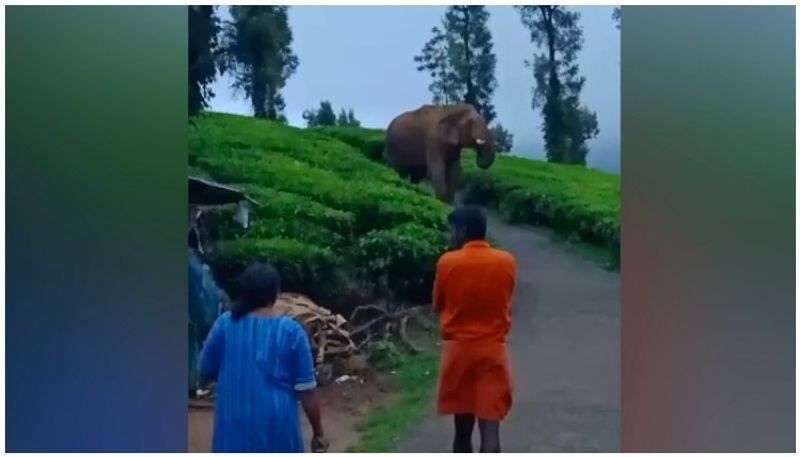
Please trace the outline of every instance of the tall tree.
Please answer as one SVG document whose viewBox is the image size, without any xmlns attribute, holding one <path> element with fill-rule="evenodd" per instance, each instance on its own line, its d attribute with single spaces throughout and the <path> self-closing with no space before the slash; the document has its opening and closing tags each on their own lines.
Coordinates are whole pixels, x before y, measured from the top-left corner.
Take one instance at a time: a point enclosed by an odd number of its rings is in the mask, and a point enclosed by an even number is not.
<svg viewBox="0 0 800 457">
<path fill-rule="evenodd" d="M 216 59 L 218 51 L 218 41 L 217 37 L 220 30 L 220 22 L 215 13 L 215 6 L 205 5 L 189 5 L 188 10 L 189 41 L 188 52 L 189 86 L 188 109 L 190 117 L 196 114 L 202 109 L 208 107 L 208 102 L 214 95 L 210 87 L 216 77 Z"/>
<path fill-rule="evenodd" d="M 438 104 L 448 104 L 456 98 L 452 76 L 452 72 L 448 56 L 447 43 L 445 35 L 439 27 L 433 27 L 431 31 L 433 35 L 431 39 L 425 44 L 420 55 L 414 56 L 414 61 L 418 64 L 417 71 L 426 71 L 430 73 L 431 81 L 429 89 L 433 97 L 433 103 Z"/>
<path fill-rule="evenodd" d="M 456 87 L 460 94 L 459 99 L 466 103 L 472 104 L 488 123 L 492 122 L 496 116 L 491 99 L 497 84 L 495 76 L 496 57 L 493 52 L 492 37 L 487 25 L 489 14 L 485 6 L 475 5 L 449 6 L 444 18 L 448 51 Z"/>
<path fill-rule="evenodd" d="M 303 119 L 306 121 L 306 127 L 313 127 L 317 126 L 317 110 L 309 109 L 310 110 L 305 110 L 302 114 Z"/>
<path fill-rule="evenodd" d="M 316 126 L 332 126 L 337 124 L 337 118 L 330 102 L 326 100 L 320 101 L 320 106 L 318 110 L 311 109 L 304 112 L 302 116 L 306 120 L 307 126 L 311 127 Z"/>
<path fill-rule="evenodd" d="M 503 127 L 499 122 L 494 125 L 490 129 L 498 152 L 510 152 L 513 148 L 513 134 Z"/>
<path fill-rule="evenodd" d="M 286 105 L 280 92 L 300 62 L 291 49 L 292 33 L 288 23 L 288 6 L 272 6 L 230 6 L 232 20 L 225 23 L 223 44 L 224 50 L 223 70 L 231 71 L 234 78 L 233 87 L 238 90 L 243 90 L 249 99 L 256 117 L 283 120 L 282 112 Z"/>
<path fill-rule="evenodd" d="M 533 61 L 526 61 L 526 65 L 533 69 L 535 84 L 532 102 L 533 109 L 541 109 L 544 120 L 543 129 L 547 159 L 551 161 L 584 164 L 588 150 L 584 142 L 598 133 L 596 115 L 580 104 L 579 96 L 586 79 L 578 74 L 577 55 L 583 44 L 582 28 L 577 24 L 581 14 L 568 10 L 562 6 L 536 5 L 538 6 L 518 6 L 523 24 L 530 30 L 531 41 L 542 51 L 534 56 Z"/>
<path fill-rule="evenodd" d="M 346 124 L 343 125 L 345 125 L 355 127 L 360 127 L 361 125 L 360 121 L 357 120 L 354 113 L 354 111 L 352 108 L 348 110 L 346 120 Z"/>
<path fill-rule="evenodd" d="M 564 114 L 564 124 L 566 141 L 564 162 L 575 164 L 586 165 L 586 158 L 589 152 L 586 141 L 598 135 L 599 131 L 596 114 L 584 106 L 580 105 L 577 97 L 571 96 L 565 101 Z"/>
<path fill-rule="evenodd" d="M 320 107 L 317 113 L 317 125 L 336 125 L 336 116 L 331 104 L 329 101 L 325 100 L 320 103 Z"/>
<path fill-rule="evenodd" d="M 433 36 L 424 46 L 420 55 L 414 57 L 418 71 L 428 71 L 431 75 L 432 81 L 430 87 L 434 103 L 455 103 L 462 102 L 472 104 L 488 123 L 496 117 L 492 97 L 497 85 L 495 75 L 496 57 L 493 52 L 492 37 L 487 25 L 489 14 L 484 6 L 462 6 L 449 6 L 442 21 L 443 30 L 435 26 L 432 30 Z"/>
<path fill-rule="evenodd" d="M 341 126 L 360 127 L 361 123 L 356 119 L 353 108 L 346 110 L 342 108 L 339 114 L 336 118 L 336 125 Z"/>
<path fill-rule="evenodd" d="M 336 124 L 340 126 L 345 126 L 349 125 L 348 122 L 347 112 L 343 107 L 336 119 Z"/>
</svg>

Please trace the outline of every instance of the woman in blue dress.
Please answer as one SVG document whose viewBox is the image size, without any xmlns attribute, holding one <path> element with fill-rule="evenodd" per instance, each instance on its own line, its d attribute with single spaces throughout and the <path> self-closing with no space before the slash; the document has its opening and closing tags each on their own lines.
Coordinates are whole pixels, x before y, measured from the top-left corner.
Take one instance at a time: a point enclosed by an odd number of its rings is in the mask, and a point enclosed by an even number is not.
<svg viewBox="0 0 800 457">
<path fill-rule="evenodd" d="M 308 338 L 302 325 L 290 317 L 273 315 L 272 307 L 279 292 L 280 276 L 271 266 L 255 263 L 246 269 L 240 280 L 241 297 L 232 310 L 221 315 L 214 324 L 204 344 L 199 362 L 199 372 L 204 381 L 217 380 L 214 432 L 212 450 L 216 452 L 304 452 L 298 405 L 299 400 L 313 428 L 311 451 L 324 452 L 327 448 L 321 423 L 320 407 L 314 393 L 316 383 L 313 362 Z"/>
</svg>

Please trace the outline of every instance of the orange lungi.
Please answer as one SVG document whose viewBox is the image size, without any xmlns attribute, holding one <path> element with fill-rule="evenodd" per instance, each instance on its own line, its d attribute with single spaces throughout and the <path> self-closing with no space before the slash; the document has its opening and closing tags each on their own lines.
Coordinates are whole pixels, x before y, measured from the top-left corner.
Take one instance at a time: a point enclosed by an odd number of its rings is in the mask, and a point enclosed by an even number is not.
<svg viewBox="0 0 800 457">
<path fill-rule="evenodd" d="M 501 420 L 508 414 L 512 400 L 512 378 L 509 356 L 505 341 L 511 325 L 510 309 L 515 280 L 516 264 L 511 253 L 492 248 L 485 240 L 474 240 L 465 244 L 461 249 L 444 254 L 438 262 L 433 297 L 434 308 L 440 313 L 440 329 L 444 340 L 440 365 L 438 410 L 442 414 L 471 414 L 486 420 Z"/>
<path fill-rule="evenodd" d="M 438 409 L 440 414 L 471 414 L 481 419 L 494 420 L 502 420 L 510 410 L 512 399 L 512 375 L 507 346 L 504 342 L 484 341 L 466 341 L 446 340 L 443 344 L 440 366 Z"/>
</svg>

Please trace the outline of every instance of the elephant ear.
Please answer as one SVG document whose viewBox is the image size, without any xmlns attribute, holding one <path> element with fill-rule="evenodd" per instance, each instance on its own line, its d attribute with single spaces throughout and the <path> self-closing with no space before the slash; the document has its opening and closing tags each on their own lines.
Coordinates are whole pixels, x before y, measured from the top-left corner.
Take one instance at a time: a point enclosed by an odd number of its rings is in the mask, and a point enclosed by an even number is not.
<svg viewBox="0 0 800 457">
<path fill-rule="evenodd" d="M 466 134 L 472 115 L 472 110 L 466 108 L 453 111 L 442 118 L 439 123 L 439 137 L 442 142 L 449 144 L 456 145 L 460 144 L 462 139 Z"/>
</svg>

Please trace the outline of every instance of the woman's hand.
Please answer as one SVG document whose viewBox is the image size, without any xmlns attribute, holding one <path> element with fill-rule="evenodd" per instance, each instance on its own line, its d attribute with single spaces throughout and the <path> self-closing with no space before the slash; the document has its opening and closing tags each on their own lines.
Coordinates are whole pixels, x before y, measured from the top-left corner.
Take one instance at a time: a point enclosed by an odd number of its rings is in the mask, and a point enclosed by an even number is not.
<svg viewBox="0 0 800 457">
<path fill-rule="evenodd" d="M 311 441 L 311 451 L 314 453 L 325 453 L 328 449 L 330 444 L 328 440 L 321 436 L 314 436 Z"/>
<path fill-rule="evenodd" d="M 307 390 L 298 392 L 299 399 L 312 427 L 313 433 L 313 437 L 311 441 L 311 448 L 312 452 L 326 452 L 330 443 L 324 438 L 324 434 L 322 426 L 320 407 L 314 390 Z"/>
</svg>

